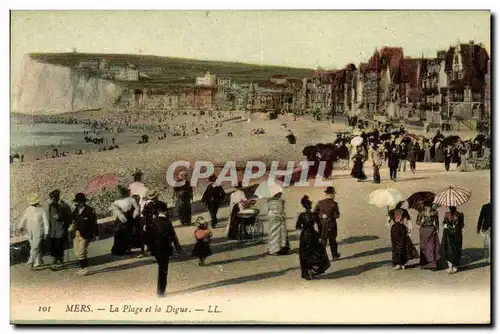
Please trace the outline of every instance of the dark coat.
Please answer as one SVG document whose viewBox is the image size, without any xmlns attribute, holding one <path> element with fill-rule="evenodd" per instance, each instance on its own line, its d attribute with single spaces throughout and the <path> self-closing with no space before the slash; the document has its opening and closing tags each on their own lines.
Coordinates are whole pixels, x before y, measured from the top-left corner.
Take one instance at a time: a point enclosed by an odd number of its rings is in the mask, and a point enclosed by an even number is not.
<svg viewBox="0 0 500 334">
<path fill-rule="evenodd" d="M 482 231 L 484 232 L 491 228 L 492 222 L 492 210 L 491 203 L 486 203 L 488 204 L 483 205 L 481 209 L 480 214 L 478 221 L 477 230 L 478 233 Z"/>
<path fill-rule="evenodd" d="M 150 241 L 149 245 L 151 250 L 151 253 L 155 256 L 171 256 L 173 253 L 173 245 L 176 250 L 180 250 L 181 247 L 176 234 L 173 226 L 171 222 L 167 217 L 159 216 L 153 220 L 149 230 L 150 237 Z"/>
<path fill-rule="evenodd" d="M 340 215 L 338 203 L 329 197 L 318 202 L 313 212 L 319 214 L 320 220 L 320 228 L 319 232 L 322 238 L 333 237 L 335 238 L 337 235 L 337 223 L 336 219 L 338 219 Z M 321 217 L 326 214 L 326 218 Z"/>
<path fill-rule="evenodd" d="M 146 204 L 143 209 L 143 210 L 142 214 L 145 219 L 146 226 L 152 223 L 154 219 L 154 218 L 158 216 L 158 208 L 162 206 L 166 206 L 165 202 L 159 201 L 153 201 L 146 203 Z"/>
<path fill-rule="evenodd" d="M 209 210 L 211 210 L 219 207 L 222 203 L 224 199 L 226 194 L 223 188 L 219 185 L 220 186 L 216 186 L 213 184 L 209 184 L 206 189 L 202 197 L 202 203 L 207 206 Z"/>
<path fill-rule="evenodd" d="M 73 212 L 73 221 L 75 225 L 75 230 L 79 232 L 82 238 L 87 239 L 92 239 L 98 235 L 98 227 L 97 218 L 95 213 L 93 209 L 89 206 L 85 205 L 84 209 L 83 209 L 82 213 L 79 213 L 79 209 L 77 207 Z"/>
</svg>

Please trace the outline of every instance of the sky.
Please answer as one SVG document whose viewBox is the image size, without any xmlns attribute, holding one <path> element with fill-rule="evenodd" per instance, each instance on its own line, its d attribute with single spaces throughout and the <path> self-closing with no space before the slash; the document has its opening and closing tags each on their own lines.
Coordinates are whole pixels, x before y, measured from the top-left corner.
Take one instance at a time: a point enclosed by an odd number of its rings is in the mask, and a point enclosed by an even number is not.
<svg viewBox="0 0 500 334">
<path fill-rule="evenodd" d="M 423 55 L 427 57 L 435 56 L 437 50 L 447 48 L 458 41 L 467 42 L 471 40 L 482 43 L 490 51 L 490 13 L 486 11 L 425 11 L 405 12 L 357 11 L 353 12 L 341 11 L 11 11 L 11 69 L 13 79 L 19 74 L 24 54 L 32 52 L 70 52 L 75 48 L 80 52 L 129 53 L 228 61 L 313 68 L 321 67 L 326 69 L 341 68 L 350 63 L 358 64 L 369 59 L 376 48 L 383 46 L 402 46 L 406 55 L 416 57 Z"/>
</svg>

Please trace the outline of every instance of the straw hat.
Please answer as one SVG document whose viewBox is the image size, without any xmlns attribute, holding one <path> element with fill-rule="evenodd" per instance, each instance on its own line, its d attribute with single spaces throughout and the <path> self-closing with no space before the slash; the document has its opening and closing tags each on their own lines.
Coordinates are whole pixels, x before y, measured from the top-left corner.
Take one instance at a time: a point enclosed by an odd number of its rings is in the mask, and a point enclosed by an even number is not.
<svg viewBox="0 0 500 334">
<path fill-rule="evenodd" d="M 38 194 L 34 193 L 28 197 L 28 201 L 29 205 L 35 205 L 40 203 L 41 201 L 41 199 Z"/>
<path fill-rule="evenodd" d="M 198 226 L 207 225 L 208 223 L 209 222 L 205 221 L 203 217 L 199 217 L 196 219 L 196 223 Z"/>
<path fill-rule="evenodd" d="M 156 190 L 149 190 L 148 194 L 147 192 L 147 197 L 150 201 L 151 200 L 158 197 L 159 194 L 158 193 Z"/>
</svg>

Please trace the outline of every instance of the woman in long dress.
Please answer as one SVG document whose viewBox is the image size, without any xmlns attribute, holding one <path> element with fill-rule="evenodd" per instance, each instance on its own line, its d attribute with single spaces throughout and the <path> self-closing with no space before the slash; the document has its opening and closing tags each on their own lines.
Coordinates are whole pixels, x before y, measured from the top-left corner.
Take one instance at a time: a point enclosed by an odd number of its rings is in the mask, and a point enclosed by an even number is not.
<svg viewBox="0 0 500 334">
<path fill-rule="evenodd" d="M 354 165 L 351 172 L 351 176 L 358 179 L 358 181 L 362 181 L 367 179 L 367 177 L 364 172 L 363 167 L 363 165 L 365 161 L 365 154 L 364 156 L 362 147 L 358 146 L 357 148 L 357 152 L 356 153 L 352 159 L 354 161 Z"/>
<path fill-rule="evenodd" d="M 443 229 L 442 246 L 445 260 L 447 261 L 448 267 L 448 273 L 452 274 L 457 272 L 461 257 L 463 237 L 462 234 L 462 230 L 464 226 L 464 217 L 463 213 L 457 211 L 456 207 L 450 205 L 449 212 L 447 212 L 443 221 L 444 231 Z"/>
<path fill-rule="evenodd" d="M 407 262 L 418 257 L 418 253 L 409 236 L 409 233 L 412 228 L 411 219 L 407 210 L 401 207 L 403 202 L 397 204 L 395 209 L 389 211 L 388 225 L 391 226 L 390 232 L 392 248 L 392 263 L 395 270 L 404 269 Z"/>
<path fill-rule="evenodd" d="M 113 203 L 111 209 L 116 220 L 117 228 L 114 238 L 114 243 L 110 252 L 114 255 L 124 255 L 130 252 L 134 239 L 134 229 L 136 226 L 136 220 L 139 218 L 140 208 L 136 200 L 130 197 L 129 189 L 119 186 L 120 198 Z"/>
<path fill-rule="evenodd" d="M 282 192 L 278 193 L 268 200 L 269 233 L 268 234 L 268 253 L 271 255 L 286 255 L 290 249 L 287 231 L 284 206 L 285 202 L 282 196 Z"/>
<path fill-rule="evenodd" d="M 439 220 L 437 211 L 430 205 L 426 205 L 423 210 L 419 212 L 415 223 L 420 226 L 419 232 L 420 248 L 420 263 L 421 269 L 436 269 L 441 258 L 440 253 L 440 246 L 438 233 L 439 229 Z"/>
<path fill-rule="evenodd" d="M 371 155 L 372 160 L 373 164 L 373 182 L 377 184 L 381 183 L 380 172 L 379 170 L 382 164 L 382 160 L 380 156 L 380 152 L 378 148 L 374 143 L 373 145 L 373 149 Z"/>
<path fill-rule="evenodd" d="M 229 240 L 236 240 L 238 236 L 238 229 L 240 221 L 238 214 L 241 210 L 243 210 L 247 202 L 247 199 L 242 189 L 242 183 L 239 181 L 235 191 L 231 194 L 230 199 L 230 205 L 231 211 L 229 223 L 226 229 L 226 235 Z"/>
<path fill-rule="evenodd" d="M 191 225 L 192 221 L 191 201 L 193 200 L 193 190 L 187 177 L 187 173 L 183 171 L 179 175 L 178 182 L 182 182 L 185 181 L 183 186 L 175 186 L 173 194 L 177 209 L 180 221 L 183 226 Z"/>
<path fill-rule="evenodd" d="M 301 276 L 303 279 L 310 280 L 315 276 L 324 273 L 330 266 L 330 262 L 327 255 L 325 246 L 322 242 L 320 234 L 315 230 L 314 225 L 319 226 L 319 216 L 311 211 L 312 207 L 312 203 L 306 194 L 301 200 L 302 205 L 306 211 L 301 213 L 298 217 L 296 225 L 296 229 L 300 231 L 299 256 L 301 271 Z"/>
</svg>

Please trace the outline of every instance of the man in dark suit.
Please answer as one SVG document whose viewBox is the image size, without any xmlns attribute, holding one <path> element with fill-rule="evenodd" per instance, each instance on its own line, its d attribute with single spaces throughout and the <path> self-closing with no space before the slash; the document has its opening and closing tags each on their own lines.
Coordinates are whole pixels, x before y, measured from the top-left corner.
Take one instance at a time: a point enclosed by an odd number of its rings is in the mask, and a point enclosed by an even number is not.
<svg viewBox="0 0 500 334">
<path fill-rule="evenodd" d="M 73 213 L 73 226 L 70 228 L 72 233 L 74 233 L 74 247 L 80 266 L 80 270 L 78 271 L 78 275 L 86 275 L 88 272 L 88 248 L 91 241 L 98 236 L 98 224 L 96 215 L 92 207 L 86 205 L 86 196 L 82 193 L 77 193 L 74 200 L 75 206 Z"/>
<path fill-rule="evenodd" d="M 336 219 L 340 216 L 338 203 L 334 200 L 336 192 L 334 187 L 328 186 L 325 192 L 326 198 L 319 201 L 316 206 L 314 212 L 320 215 L 320 230 L 319 232 L 324 242 L 325 246 L 329 241 L 332 258 L 335 262 L 340 256 L 340 253 L 338 253 L 338 248 L 336 239 L 337 237 L 337 223 Z"/>
<path fill-rule="evenodd" d="M 150 249 L 151 253 L 156 259 L 158 266 L 158 270 L 157 293 L 158 297 L 165 297 L 165 293 L 167 285 L 168 266 L 170 257 L 173 253 L 172 243 L 177 251 L 182 252 L 182 248 L 179 242 L 173 226 L 168 216 L 168 210 L 166 204 L 161 204 L 157 206 L 158 216 L 153 221 L 148 232 L 151 237 Z"/>
<path fill-rule="evenodd" d="M 480 233 L 484 235 L 484 242 L 488 255 L 488 263 L 491 263 L 491 237 L 492 215 L 492 211 L 491 204 L 489 201 L 487 204 L 483 205 L 480 214 L 478 221 L 477 229 L 477 233 Z"/>
<path fill-rule="evenodd" d="M 211 217 L 211 227 L 215 229 L 218 223 L 217 215 L 220 205 L 222 204 L 226 194 L 223 188 L 219 185 L 215 185 L 214 183 L 217 179 L 216 175 L 212 175 L 209 179 L 210 184 L 207 187 L 202 197 L 203 204 L 207 206 L 209 212 Z"/>
</svg>

